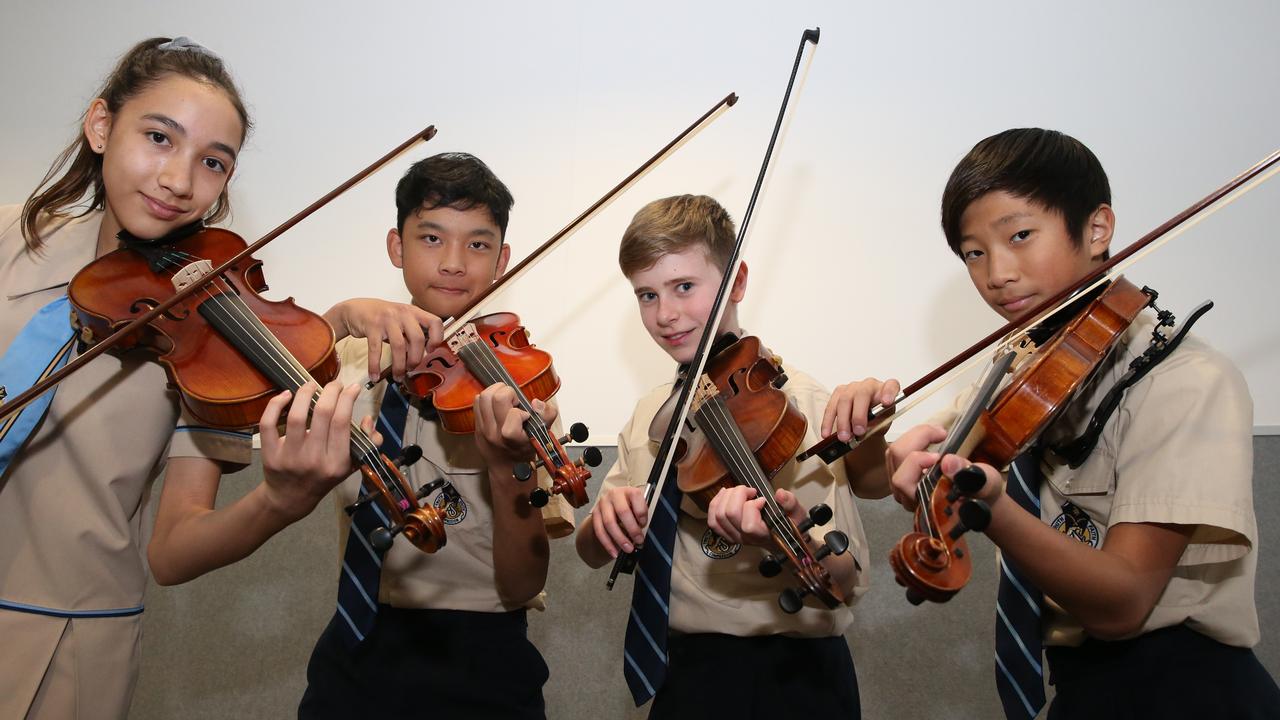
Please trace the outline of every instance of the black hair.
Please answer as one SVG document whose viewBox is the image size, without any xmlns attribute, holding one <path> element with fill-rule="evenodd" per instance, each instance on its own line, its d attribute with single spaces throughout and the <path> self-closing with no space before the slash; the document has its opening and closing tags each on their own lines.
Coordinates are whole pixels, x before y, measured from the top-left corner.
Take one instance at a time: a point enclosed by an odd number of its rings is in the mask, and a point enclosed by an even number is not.
<svg viewBox="0 0 1280 720">
<path fill-rule="evenodd" d="M 1101 204 L 1111 204 L 1111 192 L 1107 176 L 1097 157 L 1081 142 L 1061 132 L 1036 128 L 1009 129 L 980 141 L 956 166 L 947 183 L 941 202 L 941 222 L 949 247 L 960 257 L 961 220 L 964 213 L 973 202 L 990 192 L 1004 191 L 1061 214 L 1071 237 L 1077 247 L 1082 245 L 1086 221 Z"/>
<path fill-rule="evenodd" d="M 465 211 L 478 206 L 485 207 L 505 238 L 511 208 L 514 201 L 509 189 L 503 184 L 483 161 L 470 154 L 453 152 L 435 155 L 414 163 L 400 180 L 396 188 L 397 229 L 403 233 L 406 218 L 421 209 L 432 209 L 443 206 Z"/>
</svg>

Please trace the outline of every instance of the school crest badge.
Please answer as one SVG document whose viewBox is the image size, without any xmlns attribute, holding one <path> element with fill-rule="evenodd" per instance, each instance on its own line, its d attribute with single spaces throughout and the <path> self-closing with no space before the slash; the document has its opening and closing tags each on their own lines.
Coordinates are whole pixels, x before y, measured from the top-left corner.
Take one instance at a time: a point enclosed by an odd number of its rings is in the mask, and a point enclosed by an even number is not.
<svg viewBox="0 0 1280 720">
<path fill-rule="evenodd" d="M 464 520 L 468 512 L 468 507 L 466 502 L 451 483 L 446 482 L 433 502 L 434 507 L 440 512 L 443 522 L 447 525 L 457 525 Z"/>
<path fill-rule="evenodd" d="M 737 554 L 741 548 L 741 544 L 730 543 L 709 528 L 703 534 L 701 542 L 701 548 L 705 555 L 714 560 L 721 560 L 730 558 Z"/>
<path fill-rule="evenodd" d="M 1099 547 L 1100 533 L 1096 525 L 1084 510 L 1068 501 L 1062 505 L 1062 513 L 1052 522 L 1052 527 L 1062 533 L 1094 548 Z"/>
</svg>

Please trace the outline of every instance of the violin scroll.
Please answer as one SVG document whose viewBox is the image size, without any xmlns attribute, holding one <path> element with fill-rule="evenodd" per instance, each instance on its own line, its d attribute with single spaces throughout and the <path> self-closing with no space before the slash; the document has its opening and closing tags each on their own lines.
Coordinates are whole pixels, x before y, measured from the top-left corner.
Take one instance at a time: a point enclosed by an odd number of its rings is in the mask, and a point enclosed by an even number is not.
<svg viewBox="0 0 1280 720">
<path fill-rule="evenodd" d="M 536 488 L 529 494 L 529 501 L 532 506 L 540 508 L 545 506 L 554 494 L 563 495 L 573 507 L 580 507 L 588 501 L 585 482 L 592 476 L 588 468 L 597 467 L 602 461 L 602 453 L 594 446 L 585 447 L 577 462 L 570 462 L 564 444 L 571 441 L 581 443 L 589 438 L 589 430 L 585 424 L 579 422 L 572 425 L 568 434 L 559 438 L 553 438 L 550 444 L 555 454 L 546 451 L 542 444 L 535 443 L 534 448 L 537 456 L 533 463 L 517 463 L 513 468 L 513 474 L 518 481 L 526 481 L 533 477 L 535 468 L 546 468 L 551 476 L 551 489 Z"/>
<path fill-rule="evenodd" d="M 360 506 L 375 502 L 388 523 L 375 529 L 366 537 L 370 544 L 379 554 L 389 550 L 396 536 L 402 534 L 414 545 L 424 552 L 433 553 L 446 544 L 445 526 L 439 512 L 427 498 L 446 484 L 442 478 L 431 481 L 415 492 L 411 491 L 402 470 L 422 458 L 422 449 L 415 444 L 404 448 L 400 457 L 393 461 L 384 454 L 377 454 L 376 458 L 357 458 L 363 461 L 360 468 L 367 492 L 343 509 L 350 517 Z M 426 501 L 419 505 L 418 500 Z"/>
</svg>

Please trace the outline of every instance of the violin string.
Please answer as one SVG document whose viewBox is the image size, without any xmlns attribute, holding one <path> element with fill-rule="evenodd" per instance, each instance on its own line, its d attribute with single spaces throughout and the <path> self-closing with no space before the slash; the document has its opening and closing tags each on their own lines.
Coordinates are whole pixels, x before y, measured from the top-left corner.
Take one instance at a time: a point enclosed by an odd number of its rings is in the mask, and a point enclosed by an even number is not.
<svg viewBox="0 0 1280 720">
<path fill-rule="evenodd" d="M 479 365 L 479 369 L 488 376 L 485 380 L 490 384 L 497 382 L 505 384 L 514 391 L 517 403 L 530 417 L 526 422 L 525 429 L 531 440 L 541 445 L 547 456 L 559 467 L 563 465 L 555 449 L 551 433 L 539 414 L 534 409 L 518 384 L 502 364 L 486 341 L 480 340 L 461 346 L 459 354 L 465 359 L 471 359 L 475 365 Z"/>
<path fill-rule="evenodd" d="M 224 316 L 235 324 L 242 340 L 253 342 L 260 354 L 259 359 L 264 362 L 274 362 L 277 369 L 297 385 L 290 390 L 295 391 L 308 381 L 315 381 L 308 371 L 271 333 L 232 290 L 226 289 L 215 295 L 208 284 L 202 291 L 213 306 L 224 311 Z M 403 496 L 401 489 L 381 460 L 381 456 L 376 447 L 363 429 L 351 423 L 351 442 L 360 453 L 360 459 L 375 472 L 388 488 L 392 488 L 397 494 Z M 179 251 L 169 253 L 160 261 L 170 268 L 182 267 L 182 259 L 188 264 L 201 259 L 188 253 Z M 314 394 L 309 400 L 310 407 L 314 409 L 317 399 Z M 270 351 L 275 350 L 274 356 Z"/>
<path fill-rule="evenodd" d="M 722 459 L 736 470 L 733 474 L 735 478 L 756 490 L 757 496 L 765 500 L 762 512 L 765 520 L 796 556 L 806 554 L 803 540 L 794 536 L 789 519 L 778 505 L 767 480 L 762 481 L 763 473 L 754 455 L 746 446 L 741 434 L 732 432 L 737 427 L 722 400 L 717 396 L 704 403 L 695 413 L 695 418 L 708 420 L 703 429 L 711 437 L 718 441 L 717 446 L 722 452 Z"/>
</svg>

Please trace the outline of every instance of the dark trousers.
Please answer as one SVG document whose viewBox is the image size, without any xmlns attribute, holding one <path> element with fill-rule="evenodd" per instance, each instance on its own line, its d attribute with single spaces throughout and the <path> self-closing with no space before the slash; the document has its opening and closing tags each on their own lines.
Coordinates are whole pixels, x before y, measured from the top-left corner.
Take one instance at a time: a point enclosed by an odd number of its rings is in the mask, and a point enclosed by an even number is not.
<svg viewBox="0 0 1280 720">
<path fill-rule="evenodd" d="M 1181 625 L 1157 630 L 1129 640 L 1109 642 L 1090 639 L 1078 648 L 1052 647 L 1045 649 L 1056 694 L 1048 714 L 1049 720 L 1101 720 L 1211 718 L 1218 720 L 1280 718 L 1280 690 L 1250 649 L 1228 646 Z"/>
<path fill-rule="evenodd" d="M 733 718 L 737 720 L 795 718 L 842 720 L 860 718 L 860 698 L 852 659 L 844 637 L 792 638 L 779 635 L 743 637 L 715 634 L 671 635 L 668 645 L 669 666 L 666 680 L 654 698 L 649 716 L 651 720 L 694 718 Z"/>
<path fill-rule="evenodd" d="M 542 688 L 548 678 L 548 668 L 537 649 L 527 639 L 526 612 L 488 613 L 447 610 L 406 610 L 380 605 L 377 621 L 370 635 L 355 650 L 347 650 L 339 633 L 342 620 L 335 617 L 319 638 L 307 668 L 308 686 L 298 710 L 299 719 L 380 717 L 448 719 L 455 718 L 546 718 Z"/>
</svg>

